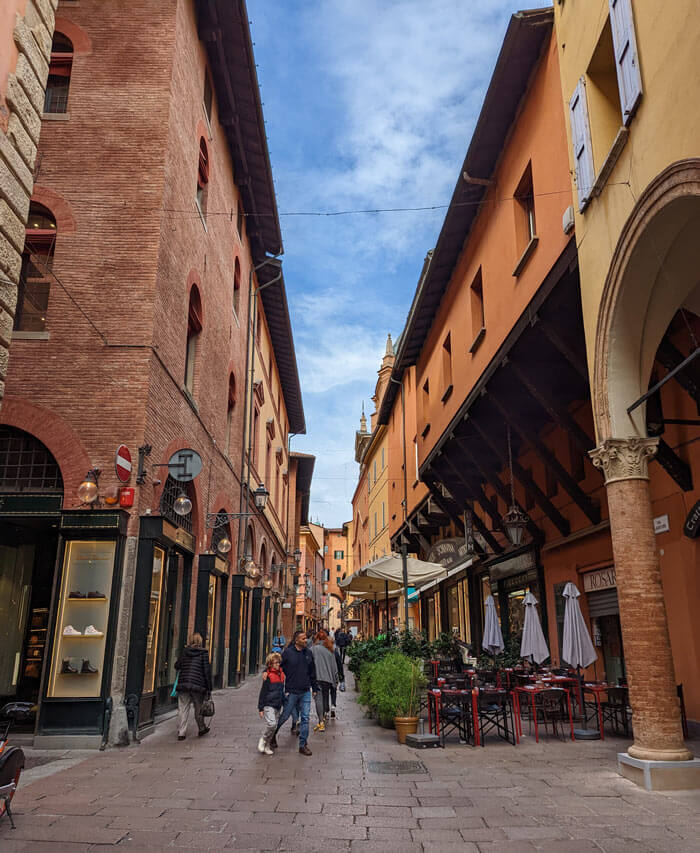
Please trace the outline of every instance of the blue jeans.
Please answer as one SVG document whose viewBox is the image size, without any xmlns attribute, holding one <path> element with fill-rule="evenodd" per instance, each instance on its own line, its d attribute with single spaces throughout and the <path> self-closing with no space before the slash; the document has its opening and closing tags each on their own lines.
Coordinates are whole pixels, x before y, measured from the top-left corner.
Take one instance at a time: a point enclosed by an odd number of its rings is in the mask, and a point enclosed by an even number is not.
<svg viewBox="0 0 700 853">
<path fill-rule="evenodd" d="M 295 715 L 295 711 L 299 716 L 300 725 L 299 748 L 305 747 L 308 739 L 311 698 L 310 690 L 304 693 L 290 693 L 287 697 L 284 708 L 278 722 L 277 729 L 279 729 L 289 717 Z"/>
</svg>

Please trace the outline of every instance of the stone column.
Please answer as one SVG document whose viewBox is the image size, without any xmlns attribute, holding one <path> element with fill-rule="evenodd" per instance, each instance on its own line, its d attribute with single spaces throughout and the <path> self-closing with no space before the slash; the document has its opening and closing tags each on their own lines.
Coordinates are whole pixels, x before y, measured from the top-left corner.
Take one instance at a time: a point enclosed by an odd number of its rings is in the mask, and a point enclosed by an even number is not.
<svg viewBox="0 0 700 853">
<path fill-rule="evenodd" d="M 656 452 L 658 438 L 607 439 L 590 453 L 594 465 L 604 471 L 609 506 L 611 535 L 616 572 L 621 625 L 633 720 L 634 744 L 627 750 L 631 757 L 644 760 L 681 761 L 694 758 L 684 745 L 659 561 L 654 532 L 648 480 L 648 461 Z"/>
</svg>

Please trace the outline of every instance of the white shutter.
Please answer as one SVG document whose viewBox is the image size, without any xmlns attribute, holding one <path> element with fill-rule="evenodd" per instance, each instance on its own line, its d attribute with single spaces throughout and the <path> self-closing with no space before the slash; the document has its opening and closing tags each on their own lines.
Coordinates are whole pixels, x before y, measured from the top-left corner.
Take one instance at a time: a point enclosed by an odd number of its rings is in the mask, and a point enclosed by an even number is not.
<svg viewBox="0 0 700 853">
<path fill-rule="evenodd" d="M 570 119 L 578 196 L 579 210 L 583 210 L 589 198 L 595 177 L 589 119 L 584 78 L 581 76 L 570 102 Z"/>
<path fill-rule="evenodd" d="M 622 114 L 622 119 L 624 126 L 629 124 L 642 93 L 642 84 L 637 51 L 631 0 L 609 0 L 611 25 L 616 67 Z"/>
</svg>

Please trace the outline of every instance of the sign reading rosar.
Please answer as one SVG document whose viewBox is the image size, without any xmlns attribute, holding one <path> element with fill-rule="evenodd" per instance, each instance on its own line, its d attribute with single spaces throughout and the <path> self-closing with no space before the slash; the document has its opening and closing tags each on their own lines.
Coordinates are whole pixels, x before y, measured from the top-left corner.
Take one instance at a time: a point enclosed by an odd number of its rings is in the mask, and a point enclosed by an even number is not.
<svg viewBox="0 0 700 853">
<path fill-rule="evenodd" d="M 124 483 L 128 482 L 130 478 L 132 469 L 132 461 L 130 452 L 126 446 L 122 444 L 117 448 L 115 459 L 115 468 L 116 474 L 119 480 Z"/>
</svg>

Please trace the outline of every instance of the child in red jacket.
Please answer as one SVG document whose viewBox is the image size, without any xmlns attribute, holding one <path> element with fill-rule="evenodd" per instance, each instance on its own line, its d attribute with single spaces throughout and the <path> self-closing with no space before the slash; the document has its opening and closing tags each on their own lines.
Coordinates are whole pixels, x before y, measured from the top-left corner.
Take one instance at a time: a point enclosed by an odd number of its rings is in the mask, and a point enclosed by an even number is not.
<svg viewBox="0 0 700 853">
<path fill-rule="evenodd" d="M 258 702 L 259 715 L 265 722 L 265 729 L 258 743 L 258 751 L 270 756 L 274 753 L 271 746 L 277 727 L 277 723 L 285 701 L 285 694 L 284 690 L 285 676 L 281 668 L 281 655 L 275 652 L 268 655 L 266 659 L 266 670 L 263 676 Z"/>
</svg>

